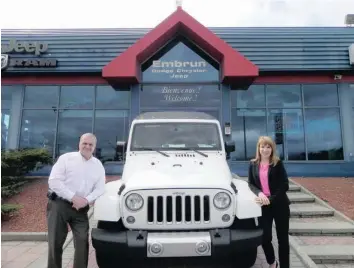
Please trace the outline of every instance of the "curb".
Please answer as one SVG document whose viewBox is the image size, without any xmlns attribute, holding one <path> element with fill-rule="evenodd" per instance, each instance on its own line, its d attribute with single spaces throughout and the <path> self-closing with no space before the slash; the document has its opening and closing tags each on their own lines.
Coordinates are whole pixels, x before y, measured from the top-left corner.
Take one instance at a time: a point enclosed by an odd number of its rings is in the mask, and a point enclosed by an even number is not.
<svg viewBox="0 0 354 268">
<path fill-rule="evenodd" d="M 292 182 L 292 183 L 300 187 L 300 190 L 305 193 L 315 198 L 315 202 L 325 207 L 334 211 L 334 215 L 337 216 L 354 225 L 354 220 L 351 219 L 345 215 L 341 212 L 331 206 L 326 202 L 321 199 L 317 196 L 311 192 L 306 188 L 300 184 L 296 182 L 291 179 L 288 180 Z"/>
<path fill-rule="evenodd" d="M 294 251 L 304 265 L 308 268 L 318 268 L 318 267 L 315 262 L 311 259 L 305 251 L 301 249 L 301 248 L 291 235 L 289 235 L 289 242 L 290 246 Z"/>
<path fill-rule="evenodd" d="M 1 235 L 1 241 L 43 241 L 43 242 L 47 241 L 47 236 L 48 236 L 47 232 L 2 232 Z"/>
</svg>

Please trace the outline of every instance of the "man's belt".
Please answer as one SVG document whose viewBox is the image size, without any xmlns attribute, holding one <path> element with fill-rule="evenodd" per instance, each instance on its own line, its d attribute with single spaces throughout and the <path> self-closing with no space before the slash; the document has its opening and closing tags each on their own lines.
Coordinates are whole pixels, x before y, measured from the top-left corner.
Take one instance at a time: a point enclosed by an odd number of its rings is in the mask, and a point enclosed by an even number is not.
<svg viewBox="0 0 354 268">
<path fill-rule="evenodd" d="M 65 202 L 71 205 L 73 204 L 72 202 L 65 199 L 59 196 L 54 192 L 50 190 L 49 190 L 47 194 L 47 196 L 49 199 L 54 201 L 55 200 L 60 200 Z"/>
</svg>

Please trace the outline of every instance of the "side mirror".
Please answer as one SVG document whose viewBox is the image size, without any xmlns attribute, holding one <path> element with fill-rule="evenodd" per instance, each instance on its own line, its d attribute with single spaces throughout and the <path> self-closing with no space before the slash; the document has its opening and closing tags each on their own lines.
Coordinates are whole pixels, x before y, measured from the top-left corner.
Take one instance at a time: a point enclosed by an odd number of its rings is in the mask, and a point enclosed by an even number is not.
<svg viewBox="0 0 354 268">
<path fill-rule="evenodd" d="M 227 154 L 228 152 L 228 154 L 235 151 L 235 142 L 233 141 L 226 141 L 225 144 L 225 150 Z"/>
<path fill-rule="evenodd" d="M 127 148 L 127 142 L 123 141 L 118 141 L 116 144 L 116 158 L 115 156 L 116 161 L 122 161 L 124 160 L 124 156 L 126 152 Z"/>
</svg>

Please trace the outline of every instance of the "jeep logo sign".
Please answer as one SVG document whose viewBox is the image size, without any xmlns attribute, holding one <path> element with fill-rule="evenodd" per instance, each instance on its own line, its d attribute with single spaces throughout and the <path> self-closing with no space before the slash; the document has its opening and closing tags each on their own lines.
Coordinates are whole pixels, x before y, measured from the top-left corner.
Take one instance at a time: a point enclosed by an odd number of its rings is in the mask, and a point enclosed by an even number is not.
<svg viewBox="0 0 354 268">
<path fill-rule="evenodd" d="M 38 56 L 44 53 L 48 50 L 48 44 L 41 42 L 15 41 L 17 40 L 11 39 L 8 45 L 1 45 L 1 53 L 3 54 L 18 53 L 33 53 L 33 54 Z"/>
</svg>

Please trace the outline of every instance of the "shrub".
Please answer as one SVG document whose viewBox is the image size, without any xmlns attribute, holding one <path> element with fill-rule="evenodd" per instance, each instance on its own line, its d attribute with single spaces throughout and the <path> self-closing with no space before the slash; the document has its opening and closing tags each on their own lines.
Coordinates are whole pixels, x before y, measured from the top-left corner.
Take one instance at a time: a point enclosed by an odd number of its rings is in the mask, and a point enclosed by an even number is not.
<svg viewBox="0 0 354 268">
<path fill-rule="evenodd" d="M 43 149 L 20 149 L 18 150 L 2 151 L 1 160 L 1 169 L 2 173 L 1 182 L 1 198 L 8 198 L 17 194 L 21 191 L 21 187 L 28 181 L 25 177 L 29 172 L 37 170 L 44 165 L 52 164 L 52 160 L 50 155 L 47 150 Z M 3 204 L 1 207 L 2 218 L 7 215 L 11 215 L 21 207 L 20 205 L 8 204 Z"/>
</svg>

